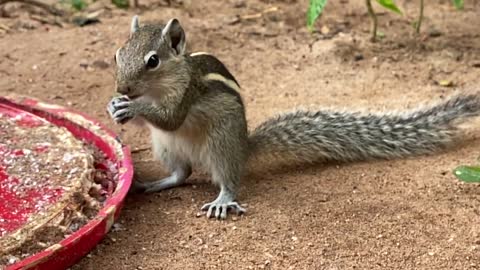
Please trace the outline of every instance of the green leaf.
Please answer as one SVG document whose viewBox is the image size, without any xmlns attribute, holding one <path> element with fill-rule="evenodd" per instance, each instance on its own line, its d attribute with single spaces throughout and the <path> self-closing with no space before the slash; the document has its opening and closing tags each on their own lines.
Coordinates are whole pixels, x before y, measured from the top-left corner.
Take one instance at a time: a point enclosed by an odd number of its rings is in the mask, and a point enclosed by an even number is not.
<svg viewBox="0 0 480 270">
<path fill-rule="evenodd" d="M 396 5 L 393 0 L 376 0 L 380 5 L 390 10 L 399 14 L 403 14 L 402 13 L 398 7 Z"/>
<path fill-rule="evenodd" d="M 460 166 L 456 168 L 455 167 L 454 172 L 455 176 L 460 180 L 465 182 L 474 183 L 472 182 L 480 183 L 480 167 L 468 166 Z"/>
<path fill-rule="evenodd" d="M 453 3 L 457 10 L 459 10 L 463 9 L 464 5 L 464 1 L 462 0 L 453 0 Z"/>
<path fill-rule="evenodd" d="M 80 11 L 81 10 L 82 10 L 87 7 L 87 3 L 83 0 L 71 0 L 71 4 L 73 8 Z"/>
<path fill-rule="evenodd" d="M 129 1 L 127 0 L 112 0 L 112 3 L 119 8 L 128 8 L 129 6 Z"/>
<path fill-rule="evenodd" d="M 327 2 L 327 0 L 310 0 L 309 5 L 307 12 L 307 26 L 311 32 L 315 22 L 318 17 L 322 12 Z"/>
</svg>

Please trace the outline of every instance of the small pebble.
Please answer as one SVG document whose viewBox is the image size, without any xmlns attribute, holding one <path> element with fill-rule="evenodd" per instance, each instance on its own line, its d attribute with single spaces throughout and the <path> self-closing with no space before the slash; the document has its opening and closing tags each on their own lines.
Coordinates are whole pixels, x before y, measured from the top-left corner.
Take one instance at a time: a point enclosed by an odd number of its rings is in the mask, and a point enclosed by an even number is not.
<svg viewBox="0 0 480 270">
<path fill-rule="evenodd" d="M 243 8 L 247 6 L 246 3 L 246 1 L 244 0 L 238 0 L 234 2 L 233 7 L 236 8 Z"/>
<path fill-rule="evenodd" d="M 95 60 L 92 64 L 93 67 L 101 69 L 105 69 L 109 68 L 110 64 L 105 61 L 101 60 Z"/>
<path fill-rule="evenodd" d="M 117 223 L 114 223 L 113 226 L 112 231 L 114 232 L 124 230 L 124 228 L 121 224 Z"/>
<path fill-rule="evenodd" d="M 329 27 L 324 25 L 324 26 L 321 27 L 320 31 L 323 35 L 327 35 L 330 31 Z"/>
<path fill-rule="evenodd" d="M 199 238 L 197 238 L 194 240 L 194 244 L 198 246 L 205 244 L 204 243 L 203 239 Z"/>
<path fill-rule="evenodd" d="M 438 37 L 442 35 L 442 32 L 436 29 L 431 29 L 428 33 L 429 36 L 432 37 Z"/>
<path fill-rule="evenodd" d="M 229 16 L 231 17 L 226 17 L 224 20 L 225 23 L 229 25 L 234 25 L 240 22 L 240 17 L 236 16 Z"/>
<path fill-rule="evenodd" d="M 89 65 L 87 60 L 85 59 L 80 60 L 80 64 L 79 62 L 80 67 L 85 68 L 87 68 Z"/>
<path fill-rule="evenodd" d="M 355 61 L 359 61 L 364 59 L 364 58 L 363 54 L 359 53 L 355 53 L 354 58 Z"/>
</svg>

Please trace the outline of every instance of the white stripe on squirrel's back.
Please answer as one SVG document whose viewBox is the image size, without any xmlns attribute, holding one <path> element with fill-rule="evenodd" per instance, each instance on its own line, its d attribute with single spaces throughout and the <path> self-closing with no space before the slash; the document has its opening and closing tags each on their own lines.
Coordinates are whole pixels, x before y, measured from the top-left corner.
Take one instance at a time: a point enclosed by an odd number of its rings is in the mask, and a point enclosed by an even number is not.
<svg viewBox="0 0 480 270">
<path fill-rule="evenodd" d="M 209 73 L 202 78 L 207 81 L 211 80 L 215 81 L 219 81 L 223 83 L 232 89 L 238 92 L 240 91 L 240 89 L 239 85 L 232 80 L 228 79 L 221 75 L 217 73 Z"/>
<path fill-rule="evenodd" d="M 194 52 L 196 53 L 191 53 L 190 56 L 192 57 L 202 55 L 211 55 L 209 53 L 205 52 Z"/>
</svg>

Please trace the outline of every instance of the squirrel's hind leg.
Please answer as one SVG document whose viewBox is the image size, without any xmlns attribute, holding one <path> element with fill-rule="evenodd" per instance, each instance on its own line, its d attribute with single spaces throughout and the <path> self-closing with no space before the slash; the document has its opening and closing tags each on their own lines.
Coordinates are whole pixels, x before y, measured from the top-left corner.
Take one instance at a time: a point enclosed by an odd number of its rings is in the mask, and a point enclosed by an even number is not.
<svg viewBox="0 0 480 270">
<path fill-rule="evenodd" d="M 183 165 L 174 170 L 171 175 L 165 178 L 156 181 L 144 183 L 141 184 L 143 187 L 145 193 L 151 193 L 178 186 L 183 184 L 186 180 L 192 173 L 191 167 L 188 165 Z"/>
<path fill-rule="evenodd" d="M 220 151 L 224 150 L 224 153 L 212 153 L 212 159 L 211 169 L 213 182 L 220 186 L 220 192 L 217 198 L 213 201 L 202 206 L 201 211 L 207 211 L 206 216 L 209 218 L 214 217 L 218 219 L 226 219 L 229 210 L 233 210 L 238 214 L 242 214 L 247 211 L 243 208 L 235 201 L 244 167 L 244 164 L 246 160 L 245 154 L 242 150 L 240 143 L 230 144 L 232 147 L 229 148 L 217 147 L 216 151 Z"/>
<path fill-rule="evenodd" d="M 162 179 L 150 182 L 145 182 L 141 183 L 137 182 L 135 184 L 135 189 L 142 192 L 147 193 L 151 193 L 160 191 L 166 189 L 172 188 L 184 184 L 186 180 L 192 173 L 192 168 L 189 162 L 178 157 L 174 151 L 163 146 L 154 136 L 154 138 L 152 146 L 154 159 L 161 161 L 164 166 L 171 174 L 171 175 Z"/>
</svg>

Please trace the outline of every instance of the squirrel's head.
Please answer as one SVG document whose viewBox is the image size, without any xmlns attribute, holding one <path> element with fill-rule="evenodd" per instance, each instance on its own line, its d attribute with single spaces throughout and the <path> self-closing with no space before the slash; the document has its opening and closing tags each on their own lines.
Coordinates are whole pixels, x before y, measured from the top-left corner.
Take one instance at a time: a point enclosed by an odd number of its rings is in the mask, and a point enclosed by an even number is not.
<svg viewBox="0 0 480 270">
<path fill-rule="evenodd" d="M 188 74 L 186 74 L 184 57 L 186 45 L 185 33 L 178 20 L 174 19 L 169 20 L 166 25 L 146 25 L 140 26 L 138 16 L 134 16 L 131 21 L 130 36 L 126 43 L 116 51 L 115 57 L 116 67 L 116 92 L 134 99 L 143 96 L 148 96 L 163 95 L 162 90 L 167 92 L 171 89 L 177 88 L 188 83 Z"/>
</svg>

